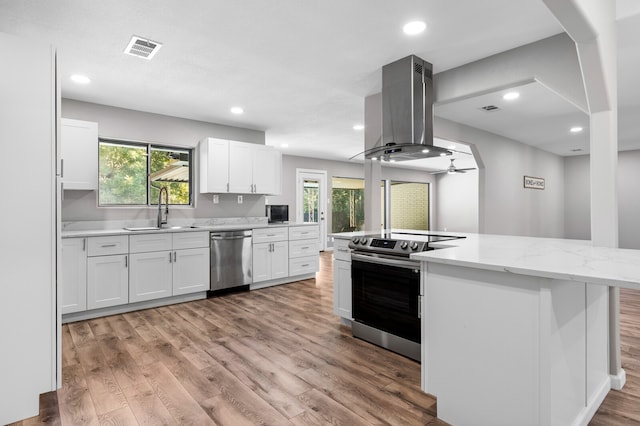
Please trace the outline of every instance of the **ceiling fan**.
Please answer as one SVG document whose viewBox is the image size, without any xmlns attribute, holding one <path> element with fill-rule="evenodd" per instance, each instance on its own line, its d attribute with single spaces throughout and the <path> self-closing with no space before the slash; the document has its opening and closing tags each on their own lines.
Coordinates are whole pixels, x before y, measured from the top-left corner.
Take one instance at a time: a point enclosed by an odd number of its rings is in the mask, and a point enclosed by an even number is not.
<svg viewBox="0 0 640 426">
<path fill-rule="evenodd" d="M 450 164 L 448 168 L 447 169 L 433 172 L 430 173 L 433 174 L 437 174 L 446 173 L 450 174 L 457 173 L 466 173 L 466 171 L 471 170 L 476 170 L 476 168 L 464 168 L 460 169 L 455 167 L 454 162 L 455 159 L 450 159 Z"/>
</svg>

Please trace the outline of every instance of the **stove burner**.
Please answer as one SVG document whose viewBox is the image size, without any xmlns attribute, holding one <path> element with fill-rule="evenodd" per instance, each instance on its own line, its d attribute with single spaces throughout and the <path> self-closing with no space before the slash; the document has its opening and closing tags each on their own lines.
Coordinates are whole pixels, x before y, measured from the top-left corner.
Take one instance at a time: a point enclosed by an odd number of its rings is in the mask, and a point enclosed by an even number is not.
<svg viewBox="0 0 640 426">
<path fill-rule="evenodd" d="M 415 234 L 404 232 L 385 232 L 378 234 L 369 234 L 358 237 L 353 237 L 349 245 L 350 249 L 365 253 L 375 253 L 384 254 L 402 257 L 408 257 L 412 253 L 431 250 L 435 249 L 429 245 L 431 243 L 458 239 L 466 237 L 431 234 Z"/>
</svg>

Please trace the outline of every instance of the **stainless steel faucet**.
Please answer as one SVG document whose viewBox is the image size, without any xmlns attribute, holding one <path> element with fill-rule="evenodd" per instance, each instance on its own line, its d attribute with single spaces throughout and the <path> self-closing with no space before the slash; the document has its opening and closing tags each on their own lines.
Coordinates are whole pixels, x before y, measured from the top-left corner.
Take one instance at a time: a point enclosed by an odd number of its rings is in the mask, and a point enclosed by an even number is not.
<svg viewBox="0 0 640 426">
<path fill-rule="evenodd" d="M 167 224 L 168 220 L 169 208 L 169 198 L 168 187 L 164 187 L 160 188 L 159 192 L 158 203 L 158 208 L 157 227 L 160 228 L 165 224 Z M 162 217 L 162 197 L 163 191 L 165 194 L 165 217 L 163 221 Z"/>
</svg>

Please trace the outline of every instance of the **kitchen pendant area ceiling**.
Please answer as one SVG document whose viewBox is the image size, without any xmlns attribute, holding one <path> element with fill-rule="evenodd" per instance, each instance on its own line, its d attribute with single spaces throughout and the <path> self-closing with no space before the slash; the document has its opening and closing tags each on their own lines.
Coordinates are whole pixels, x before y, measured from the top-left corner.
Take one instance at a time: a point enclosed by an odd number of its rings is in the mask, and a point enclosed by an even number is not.
<svg viewBox="0 0 640 426">
<path fill-rule="evenodd" d="M 345 161 L 362 150 L 364 132 L 353 130 L 353 124 L 364 122 L 364 97 L 381 92 L 381 66 L 412 53 L 432 63 L 436 74 L 483 58 L 557 34 L 564 31 L 541 0 L 459 0 L 448 2 L 365 0 L 340 1 L 248 0 L 242 2 L 198 0 L 186 3 L 162 0 L 152 3 L 138 0 L 123 2 L 88 2 L 80 0 L 0 0 L 0 31 L 56 45 L 63 98 L 265 131 L 267 143 L 289 154 Z M 629 69 L 620 75 L 621 101 L 640 109 L 640 96 L 631 99 L 640 89 L 622 90 L 640 71 L 640 59 L 636 53 L 639 30 L 637 8 L 633 8 L 633 0 L 618 0 L 618 4 L 627 4 L 620 34 L 621 53 L 620 63 Z M 162 43 L 161 48 L 150 62 L 122 53 L 134 33 Z M 408 37 L 401 28 L 410 21 L 425 21 L 426 31 Z M 68 78 L 77 73 L 85 75 L 92 80 L 90 85 L 75 85 Z M 243 106 L 244 114 L 232 114 L 229 108 Z"/>
</svg>

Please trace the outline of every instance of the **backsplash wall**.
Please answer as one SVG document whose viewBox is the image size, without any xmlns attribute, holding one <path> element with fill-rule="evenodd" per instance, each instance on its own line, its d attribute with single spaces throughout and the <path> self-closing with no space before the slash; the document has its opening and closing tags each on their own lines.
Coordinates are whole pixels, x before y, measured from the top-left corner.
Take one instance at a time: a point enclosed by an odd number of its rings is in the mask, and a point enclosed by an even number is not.
<svg viewBox="0 0 640 426">
<path fill-rule="evenodd" d="M 261 131 L 254 130 L 137 111 L 66 99 L 62 99 L 61 117 L 66 118 L 97 122 L 100 136 L 118 139 L 132 140 L 187 147 L 196 147 L 199 140 L 206 137 L 214 137 L 259 144 L 265 144 L 265 134 Z M 62 206 L 62 221 L 101 220 L 153 220 L 157 215 L 157 209 L 146 207 L 132 207 L 106 208 L 97 206 L 97 193 L 93 191 L 65 191 Z M 212 194 L 199 194 L 195 187 L 195 207 L 171 207 L 169 221 L 173 218 L 251 217 L 264 216 L 264 195 L 243 195 L 243 204 L 238 204 L 236 194 L 220 194 L 218 204 L 213 204 Z M 197 176 L 197 164 L 193 175 Z"/>
</svg>

